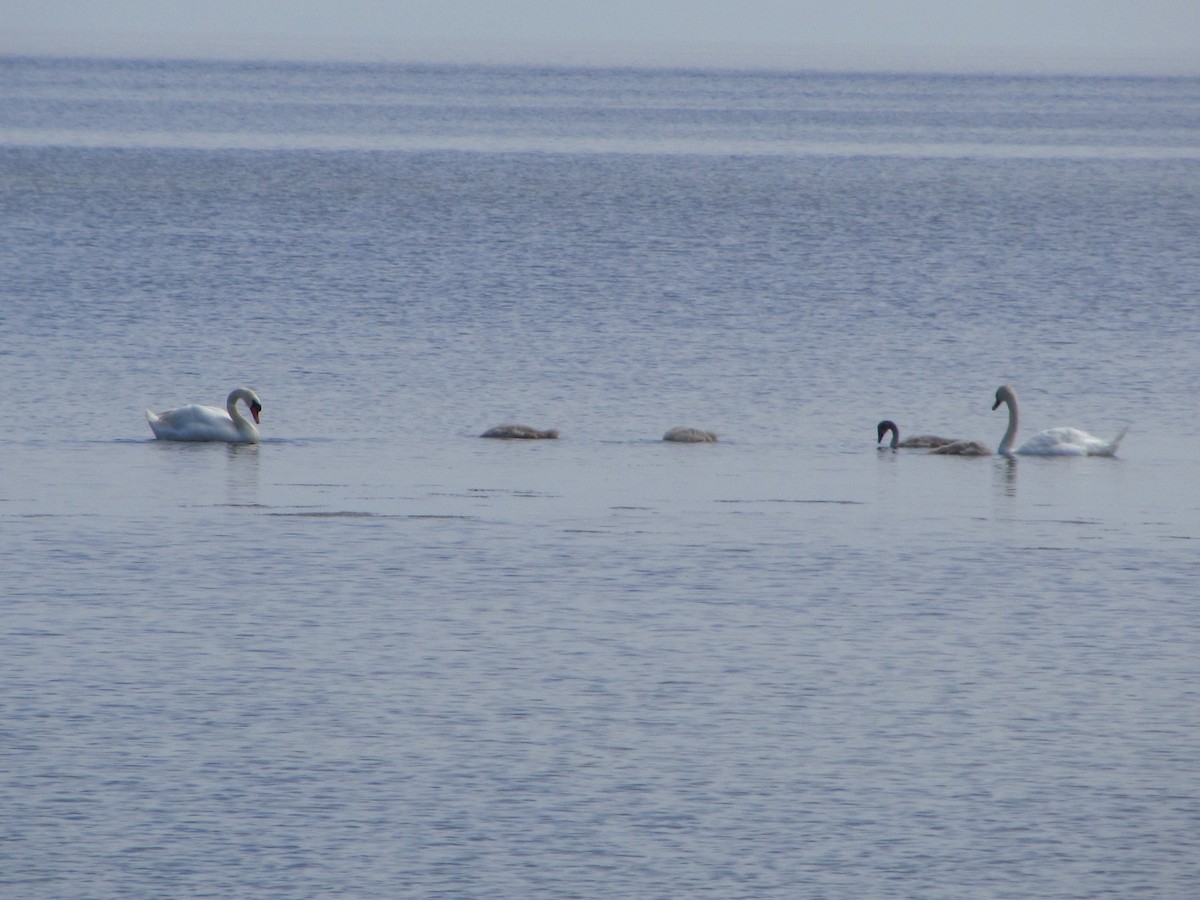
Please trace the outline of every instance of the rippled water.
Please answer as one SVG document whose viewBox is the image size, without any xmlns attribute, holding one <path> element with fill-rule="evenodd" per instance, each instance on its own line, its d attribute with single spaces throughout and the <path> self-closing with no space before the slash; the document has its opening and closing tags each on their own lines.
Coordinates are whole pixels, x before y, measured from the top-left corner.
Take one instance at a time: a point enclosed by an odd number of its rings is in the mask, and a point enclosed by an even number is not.
<svg viewBox="0 0 1200 900">
<path fill-rule="evenodd" d="M 1194 79 L 962 78 L 79 62 L 0 60 L 0 364 L 8 426 L 0 436 L 0 892 L 17 896 L 396 895 L 509 896 L 1192 896 L 1200 889 L 1197 576 L 1200 517 L 1195 336 L 1200 328 L 1200 83 Z M 991 396 L 1006 381 L 1021 392 L 1024 433 L 1068 423 L 1107 437 L 1130 426 L 1118 459 L 955 459 L 875 450 L 876 421 L 998 443 L 1005 423 Z M 142 410 L 221 398 L 244 383 L 264 399 L 261 446 L 179 445 L 152 441 Z M 486 442 L 475 436 L 504 420 L 563 430 L 556 442 Z M 673 446 L 658 439 L 677 423 L 717 430 L 717 445 Z"/>
</svg>

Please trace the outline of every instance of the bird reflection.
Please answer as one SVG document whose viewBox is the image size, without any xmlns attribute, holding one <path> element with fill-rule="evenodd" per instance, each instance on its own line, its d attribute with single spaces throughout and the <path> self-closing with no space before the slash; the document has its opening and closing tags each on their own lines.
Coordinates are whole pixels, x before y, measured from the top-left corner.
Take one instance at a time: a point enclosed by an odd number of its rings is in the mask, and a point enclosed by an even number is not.
<svg viewBox="0 0 1200 900">
<path fill-rule="evenodd" d="M 994 471 L 994 480 L 998 493 L 1008 497 L 1016 497 L 1017 487 L 1017 458 L 1009 456 L 1004 456 L 997 459 Z"/>
<path fill-rule="evenodd" d="M 256 443 L 244 444 L 230 443 L 225 446 L 226 458 L 226 502 L 230 505 L 256 505 L 259 500 L 259 456 L 261 444 Z"/>
</svg>

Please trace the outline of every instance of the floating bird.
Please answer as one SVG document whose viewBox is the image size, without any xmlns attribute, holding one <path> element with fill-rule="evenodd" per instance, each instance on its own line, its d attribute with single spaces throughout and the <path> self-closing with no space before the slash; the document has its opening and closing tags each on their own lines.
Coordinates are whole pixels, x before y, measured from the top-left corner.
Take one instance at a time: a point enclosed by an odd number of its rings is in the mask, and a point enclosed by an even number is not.
<svg viewBox="0 0 1200 900">
<path fill-rule="evenodd" d="M 484 432 L 480 437 L 503 439 L 556 439 L 560 436 L 557 429 L 542 430 L 519 424 L 507 424 L 494 427 Z"/>
<path fill-rule="evenodd" d="M 239 388 L 229 393 L 225 410 L 216 407 L 194 404 L 168 410 L 157 414 L 149 410 L 146 411 L 147 420 L 156 438 L 161 440 L 182 441 L 209 441 L 239 443 L 258 443 L 260 439 L 258 427 L 262 406 L 259 398 L 253 390 L 246 388 Z M 249 409 L 253 422 L 246 418 L 238 407 L 239 401 L 244 402 Z"/>
<path fill-rule="evenodd" d="M 1013 447 L 1018 427 L 1018 406 L 1016 393 L 1010 385 L 1004 385 L 996 390 L 993 412 L 1004 402 L 1008 407 L 1008 425 L 997 451 L 1003 455 L 1084 456 L 1114 456 L 1127 428 L 1109 442 L 1081 430 L 1071 427 L 1058 427 L 1045 430 L 1036 434 L 1014 451 Z"/>
<path fill-rule="evenodd" d="M 931 435 L 920 435 L 901 440 L 899 438 L 899 431 L 897 425 L 892 420 L 883 420 L 877 424 L 877 442 L 882 442 L 889 430 L 892 434 L 890 449 L 911 448 L 935 448 L 955 443 L 957 439 L 947 438 Z"/>
<path fill-rule="evenodd" d="M 663 441 L 686 443 L 707 443 L 718 441 L 716 433 L 695 428 L 681 426 L 672 428 L 663 435 Z"/>
</svg>

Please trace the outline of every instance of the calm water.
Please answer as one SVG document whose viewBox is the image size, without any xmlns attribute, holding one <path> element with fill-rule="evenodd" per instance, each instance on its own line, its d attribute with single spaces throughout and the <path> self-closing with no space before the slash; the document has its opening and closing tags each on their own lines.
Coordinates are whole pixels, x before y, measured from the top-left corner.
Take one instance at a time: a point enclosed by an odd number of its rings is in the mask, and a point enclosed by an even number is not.
<svg viewBox="0 0 1200 900">
<path fill-rule="evenodd" d="M 0 59 L 0 369 L 6 421 L 0 443 L 0 894 L 16 897 L 209 896 L 1195 897 L 1200 891 L 1200 434 L 1195 415 L 1200 388 L 1200 81 L 1192 79 L 1011 78 L 79 62 Z M 1005 381 L 1021 392 L 1024 433 L 1067 423 L 1106 437 L 1130 426 L 1118 459 L 955 459 L 875 450 L 876 421 L 998 443 L 1006 421 L 990 402 Z M 261 446 L 155 443 L 142 410 L 222 398 L 245 383 L 264 398 Z M 475 436 L 504 420 L 562 429 L 559 442 L 491 443 Z M 720 432 L 716 446 L 666 446 L 659 436 L 678 423 Z"/>
</svg>

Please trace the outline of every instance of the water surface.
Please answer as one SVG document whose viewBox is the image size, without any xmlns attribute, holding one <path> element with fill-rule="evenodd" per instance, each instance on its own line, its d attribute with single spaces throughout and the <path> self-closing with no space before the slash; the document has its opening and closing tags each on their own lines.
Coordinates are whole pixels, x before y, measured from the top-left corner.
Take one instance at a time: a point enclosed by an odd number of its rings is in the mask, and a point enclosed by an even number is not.
<svg viewBox="0 0 1200 900">
<path fill-rule="evenodd" d="M 6 60 L 0 62 L 0 371 L 8 400 L 0 469 L 0 888 L 19 896 L 375 895 L 534 896 L 1193 896 L 1200 885 L 1196 579 L 1199 532 L 1195 335 L 1200 325 L 1200 173 L 1196 79 L 1008 78 Z M 997 443 L 1006 423 L 991 398 L 1002 382 L 1020 391 L 1024 433 L 1069 424 L 1106 436 L 1131 428 L 1117 459 L 956 459 L 874 449 L 875 422 Z M 262 445 L 179 445 L 152 441 L 143 409 L 215 402 L 245 383 L 264 399 Z M 506 420 L 562 429 L 558 442 L 491 442 L 476 435 Z M 664 445 L 661 433 L 680 423 L 718 431 L 717 445 Z"/>
</svg>

